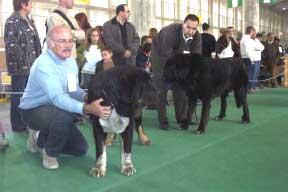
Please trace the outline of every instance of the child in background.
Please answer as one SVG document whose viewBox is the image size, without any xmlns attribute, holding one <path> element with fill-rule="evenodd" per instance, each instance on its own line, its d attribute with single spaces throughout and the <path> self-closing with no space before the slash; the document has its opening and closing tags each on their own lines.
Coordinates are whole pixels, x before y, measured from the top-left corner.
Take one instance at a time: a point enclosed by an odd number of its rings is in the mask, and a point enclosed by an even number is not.
<svg viewBox="0 0 288 192">
<path fill-rule="evenodd" d="M 5 137 L 4 131 L 1 121 L 0 122 L 0 151 L 1 151 L 7 148 L 8 146 L 8 142 Z"/>
<path fill-rule="evenodd" d="M 136 58 L 136 66 L 142 68 L 142 69 L 147 71 L 149 74 L 151 71 L 151 64 L 150 60 L 151 48 L 151 43 L 146 43 L 141 47 L 139 48 Z"/>
<path fill-rule="evenodd" d="M 82 82 L 81 84 L 84 89 L 87 89 L 90 81 L 94 75 L 96 66 L 96 63 L 100 61 L 101 59 L 101 49 L 103 46 L 102 40 L 101 33 L 98 28 L 92 28 L 87 31 L 85 44 L 86 48 L 83 54 L 84 54 L 85 59 L 86 61 L 83 67 L 81 72 L 83 75 Z"/>
<path fill-rule="evenodd" d="M 115 66 L 114 63 L 114 61 L 112 59 L 113 53 L 111 49 L 107 47 L 106 47 L 102 49 L 101 50 L 101 54 L 102 60 L 97 63 L 96 66 L 95 74 L 97 74 L 99 72 L 104 71 Z"/>
</svg>

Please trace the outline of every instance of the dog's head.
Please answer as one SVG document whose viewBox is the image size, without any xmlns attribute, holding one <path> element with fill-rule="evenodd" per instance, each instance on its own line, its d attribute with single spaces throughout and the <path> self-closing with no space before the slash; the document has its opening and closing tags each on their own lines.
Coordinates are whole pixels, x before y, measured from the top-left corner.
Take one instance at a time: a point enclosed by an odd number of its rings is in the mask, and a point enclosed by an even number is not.
<svg viewBox="0 0 288 192">
<path fill-rule="evenodd" d="M 158 93 L 156 88 L 152 82 L 151 76 L 145 71 L 137 67 L 127 66 L 128 67 L 123 67 L 122 72 L 120 77 L 119 75 L 119 87 L 118 85 L 119 99 L 118 106 L 116 106 L 116 110 L 120 115 L 130 117 L 139 117 L 143 108 L 148 105 L 155 104 L 158 98 Z"/>
<path fill-rule="evenodd" d="M 166 63 L 164 69 L 164 77 L 166 81 L 173 83 L 173 82 L 177 82 L 181 84 L 186 84 L 186 83 L 190 84 L 200 71 L 201 72 L 209 63 L 209 58 L 206 58 L 199 54 L 176 54 L 176 55 L 169 59 Z"/>
<path fill-rule="evenodd" d="M 156 89 L 152 82 L 150 75 L 145 71 L 137 67 L 131 66 L 122 66 L 120 67 L 115 67 L 103 72 L 96 74 L 94 79 L 91 82 L 88 93 L 88 102 L 91 102 L 96 99 L 100 98 L 104 99 L 103 105 L 109 105 L 115 108 L 118 114 L 125 117 L 133 117 L 131 118 L 139 117 L 143 108 L 148 105 L 153 104 L 157 102 L 158 94 Z"/>
</svg>

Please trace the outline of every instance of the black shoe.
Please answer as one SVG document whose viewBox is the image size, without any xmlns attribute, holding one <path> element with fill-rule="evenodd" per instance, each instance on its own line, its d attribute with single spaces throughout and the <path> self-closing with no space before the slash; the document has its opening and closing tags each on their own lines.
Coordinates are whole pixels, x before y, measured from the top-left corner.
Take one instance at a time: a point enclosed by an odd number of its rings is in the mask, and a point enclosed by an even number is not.
<svg viewBox="0 0 288 192">
<path fill-rule="evenodd" d="M 169 130 L 169 123 L 167 122 L 161 122 L 160 125 L 160 129 L 165 130 Z"/>
</svg>

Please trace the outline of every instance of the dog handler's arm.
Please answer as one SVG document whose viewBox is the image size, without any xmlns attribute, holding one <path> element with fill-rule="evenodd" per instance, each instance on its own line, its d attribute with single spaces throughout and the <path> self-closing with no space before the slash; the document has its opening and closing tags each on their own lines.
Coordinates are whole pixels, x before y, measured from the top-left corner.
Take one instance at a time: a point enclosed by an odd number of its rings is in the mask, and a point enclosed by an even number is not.
<svg viewBox="0 0 288 192">
<path fill-rule="evenodd" d="M 94 115 L 104 119 L 108 118 L 111 114 L 111 107 L 106 106 L 102 106 L 101 103 L 103 100 L 104 99 L 99 99 L 97 100 L 96 100 L 89 104 L 84 104 L 83 108 L 83 112 L 86 113 Z"/>
</svg>

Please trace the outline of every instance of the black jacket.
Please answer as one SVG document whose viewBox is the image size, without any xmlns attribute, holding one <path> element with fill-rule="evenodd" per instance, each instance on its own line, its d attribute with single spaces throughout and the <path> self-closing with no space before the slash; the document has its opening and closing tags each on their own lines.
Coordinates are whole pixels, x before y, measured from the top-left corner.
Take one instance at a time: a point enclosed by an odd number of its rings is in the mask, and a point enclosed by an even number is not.
<svg viewBox="0 0 288 192">
<path fill-rule="evenodd" d="M 184 38 L 183 37 L 182 24 L 180 23 L 173 23 L 161 29 L 161 31 L 153 38 L 152 47 L 152 55 L 151 53 L 152 61 L 152 69 L 154 73 L 163 73 L 163 70 L 166 63 L 168 59 L 174 57 L 177 53 L 181 53 L 181 50 L 183 50 L 183 46 L 185 46 Z M 189 49 L 190 53 L 196 53 L 201 54 L 202 52 L 202 39 L 201 34 L 197 31 L 193 38 L 193 39 L 189 44 Z"/>
<path fill-rule="evenodd" d="M 207 57 L 210 57 L 211 59 L 211 53 L 215 51 L 215 49 L 216 41 L 214 36 L 208 33 L 203 33 L 201 34 L 202 38 L 202 54 Z"/>
</svg>

